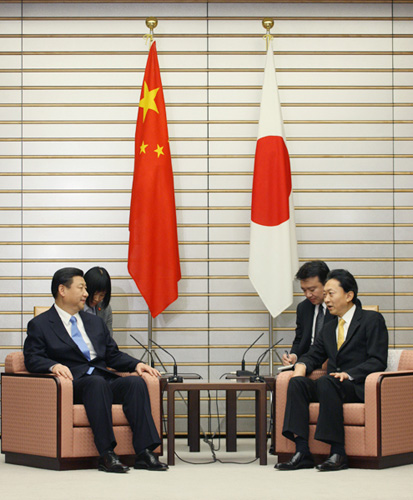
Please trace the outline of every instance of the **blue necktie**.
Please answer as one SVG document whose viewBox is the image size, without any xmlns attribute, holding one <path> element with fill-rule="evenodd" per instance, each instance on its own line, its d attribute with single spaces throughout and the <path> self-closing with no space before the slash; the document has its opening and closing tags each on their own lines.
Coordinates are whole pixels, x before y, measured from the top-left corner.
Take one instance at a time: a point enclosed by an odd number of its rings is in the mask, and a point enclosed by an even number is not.
<svg viewBox="0 0 413 500">
<path fill-rule="evenodd" d="M 77 320 L 73 315 L 70 319 L 70 322 L 72 325 L 71 329 L 72 339 L 77 345 L 81 351 L 88 361 L 90 361 L 90 351 L 81 334 L 77 325 Z M 91 374 L 95 367 L 90 367 L 87 372 L 87 374 Z"/>
</svg>

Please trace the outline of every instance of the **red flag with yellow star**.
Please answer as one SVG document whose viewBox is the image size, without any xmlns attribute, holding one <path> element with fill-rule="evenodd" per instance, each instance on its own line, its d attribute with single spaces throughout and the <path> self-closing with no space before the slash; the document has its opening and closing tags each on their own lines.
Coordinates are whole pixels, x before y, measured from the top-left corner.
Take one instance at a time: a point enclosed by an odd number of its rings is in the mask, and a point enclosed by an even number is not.
<svg viewBox="0 0 413 500">
<path fill-rule="evenodd" d="M 165 105 L 155 42 L 153 42 L 149 53 L 141 92 L 135 138 L 135 160 L 130 212 L 129 229 L 130 233 L 129 242 L 128 269 L 147 304 L 154 318 L 178 298 L 178 282 L 181 277 L 177 233 L 176 214 L 172 166 L 168 135 Z"/>
</svg>

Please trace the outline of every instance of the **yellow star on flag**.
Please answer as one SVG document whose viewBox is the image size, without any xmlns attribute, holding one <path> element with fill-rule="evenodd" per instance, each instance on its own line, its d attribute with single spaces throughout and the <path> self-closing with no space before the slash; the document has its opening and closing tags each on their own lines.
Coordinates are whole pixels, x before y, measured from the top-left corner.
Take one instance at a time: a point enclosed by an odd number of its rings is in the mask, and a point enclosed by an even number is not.
<svg viewBox="0 0 413 500">
<path fill-rule="evenodd" d="M 144 153 L 145 155 L 146 153 L 146 149 L 148 146 L 148 144 L 145 144 L 143 140 L 142 143 L 140 147 L 140 154 Z"/>
<path fill-rule="evenodd" d="M 157 149 L 154 150 L 155 153 L 157 153 L 159 159 L 160 155 L 164 155 L 163 149 L 164 148 L 158 145 L 160 144 L 157 144 Z"/>
<path fill-rule="evenodd" d="M 149 109 L 154 111 L 159 114 L 157 106 L 155 102 L 155 100 L 159 87 L 155 89 L 151 90 L 150 91 L 146 82 L 144 82 L 144 97 L 140 100 L 139 107 L 143 108 L 144 111 L 143 122 L 145 121 L 146 115 Z"/>
</svg>

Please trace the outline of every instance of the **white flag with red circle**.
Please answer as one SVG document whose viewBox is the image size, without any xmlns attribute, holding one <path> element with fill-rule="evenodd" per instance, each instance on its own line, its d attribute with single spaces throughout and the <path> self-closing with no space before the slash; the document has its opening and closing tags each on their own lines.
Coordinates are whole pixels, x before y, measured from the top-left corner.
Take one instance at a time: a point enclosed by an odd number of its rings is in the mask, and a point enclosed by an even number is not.
<svg viewBox="0 0 413 500">
<path fill-rule="evenodd" d="M 275 70 L 273 49 L 270 41 L 267 53 L 259 121 L 259 127 L 255 158 L 251 208 L 249 278 L 264 304 L 274 318 L 293 303 L 293 281 L 298 268 L 298 258 L 290 163 L 286 142 Z"/>
</svg>

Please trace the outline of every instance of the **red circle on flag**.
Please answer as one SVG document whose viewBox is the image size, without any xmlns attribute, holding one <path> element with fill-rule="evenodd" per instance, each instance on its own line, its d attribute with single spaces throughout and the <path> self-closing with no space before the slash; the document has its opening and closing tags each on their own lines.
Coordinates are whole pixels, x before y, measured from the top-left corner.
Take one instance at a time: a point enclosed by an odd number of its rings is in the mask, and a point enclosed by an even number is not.
<svg viewBox="0 0 413 500">
<path fill-rule="evenodd" d="M 267 226 L 276 226 L 281 224 L 289 219 L 289 199 L 292 187 L 291 178 L 291 172 L 288 151 L 283 138 L 278 136 L 266 136 L 257 141 L 254 170 L 251 210 L 251 220 L 255 223 Z"/>
</svg>

